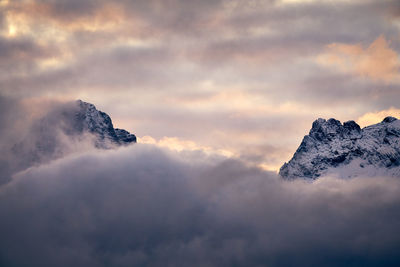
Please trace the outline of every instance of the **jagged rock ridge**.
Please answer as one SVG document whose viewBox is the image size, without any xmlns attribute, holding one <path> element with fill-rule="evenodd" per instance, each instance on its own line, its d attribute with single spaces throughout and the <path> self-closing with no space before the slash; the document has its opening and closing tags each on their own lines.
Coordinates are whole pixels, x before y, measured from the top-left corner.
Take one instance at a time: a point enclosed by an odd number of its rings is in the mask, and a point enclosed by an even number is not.
<svg viewBox="0 0 400 267">
<path fill-rule="evenodd" d="M 380 174 L 400 177 L 400 121 L 393 117 L 387 117 L 380 123 L 361 129 L 359 125 L 353 121 L 349 121 L 342 124 L 338 120 L 332 119 L 327 120 L 323 119 L 317 119 L 313 124 L 309 134 L 305 136 L 299 147 L 290 161 L 282 166 L 279 173 L 283 178 L 288 179 L 304 178 L 309 179 L 316 179 L 322 175 L 330 173 L 335 173 L 342 177 L 350 177 L 358 175 L 376 175 Z"/>
<path fill-rule="evenodd" d="M 76 100 L 79 108 L 75 115 L 75 121 L 76 129 L 81 132 L 83 131 L 87 131 L 97 136 L 98 140 L 96 141 L 96 145 L 102 147 L 106 146 L 105 142 L 110 142 L 119 145 L 123 145 L 136 142 L 136 136 L 123 129 L 114 128 L 110 117 L 105 113 L 96 109 L 94 105 L 80 100 Z"/>
<path fill-rule="evenodd" d="M 42 164 L 74 152 L 89 149 L 95 147 L 101 149 L 109 149 L 120 146 L 136 143 L 136 136 L 123 129 L 114 129 L 111 118 L 105 113 L 96 109 L 95 105 L 79 100 L 61 104 L 48 111 L 44 116 L 33 123 L 24 139 L 12 146 L 11 155 L 15 159 L 12 161 L 15 166 L 10 167 L 13 172 L 22 170 L 34 165 Z"/>
</svg>

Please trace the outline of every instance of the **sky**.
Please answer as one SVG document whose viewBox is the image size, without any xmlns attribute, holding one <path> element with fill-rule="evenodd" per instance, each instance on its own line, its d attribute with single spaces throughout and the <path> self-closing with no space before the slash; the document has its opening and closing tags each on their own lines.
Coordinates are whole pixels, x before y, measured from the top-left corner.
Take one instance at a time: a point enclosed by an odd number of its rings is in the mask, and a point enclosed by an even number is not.
<svg viewBox="0 0 400 267">
<path fill-rule="evenodd" d="M 363 127 L 380 121 L 387 116 L 400 117 L 400 2 L 393 0 L 319 0 L 122 0 L 118 1 L 92 0 L 0 0 L 0 174 L 0 266 L 119 266 L 380 266 L 400 266 L 400 179 L 393 177 L 359 177 L 343 179 L 327 175 L 313 182 L 301 180 L 285 181 L 276 174 L 280 166 L 291 158 L 316 118 L 335 118 L 343 122 L 353 119 Z M 138 136 L 138 144 L 103 150 L 93 147 L 93 134 L 68 135 L 68 115 L 78 111 L 73 101 L 79 99 L 91 103 L 111 116 L 115 127 L 126 129 Z"/>
<path fill-rule="evenodd" d="M 64 101 L 79 99 L 92 103 L 110 115 L 115 125 L 135 133 L 141 142 L 165 145 L 175 149 L 199 149 L 239 158 L 267 169 L 277 171 L 284 162 L 288 161 L 315 119 L 333 117 L 342 121 L 354 120 L 364 126 L 381 121 L 386 115 L 399 116 L 399 99 L 400 3 L 394 0 L 315 1 L 273 0 L 236 1 L 162 0 L 139 1 L 47 0 L 38 1 L 2 0 L 0 4 L 0 86 L 2 95 L 37 102 L 53 99 Z"/>
</svg>

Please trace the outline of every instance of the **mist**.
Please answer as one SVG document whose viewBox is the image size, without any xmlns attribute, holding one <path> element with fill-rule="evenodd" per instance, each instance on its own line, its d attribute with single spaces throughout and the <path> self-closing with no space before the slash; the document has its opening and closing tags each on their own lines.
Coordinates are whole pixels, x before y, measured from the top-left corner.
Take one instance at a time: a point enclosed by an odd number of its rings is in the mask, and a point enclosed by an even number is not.
<svg viewBox="0 0 400 267">
<path fill-rule="evenodd" d="M 30 99 L 6 97 L 0 94 L 0 123 L 2 126 L 0 130 L 0 147 L 2 152 L 0 155 L 0 185 L 4 184 L 10 181 L 13 174 L 26 169 L 32 166 L 37 166 L 65 156 L 70 154 L 79 153 L 96 149 L 96 137 L 92 134 L 82 129 L 82 125 L 76 124 L 75 115 L 79 110 L 75 101 L 59 101 L 52 99 Z"/>
<path fill-rule="evenodd" d="M 0 187 L 0 236 L 1 266 L 322 266 L 396 266 L 400 261 L 398 250 L 400 243 L 399 227 L 400 221 L 400 183 L 398 179 L 381 177 L 367 178 L 361 177 L 347 180 L 324 177 L 313 183 L 303 181 L 287 182 L 280 179 L 276 174 L 249 167 L 237 160 L 210 157 L 198 152 L 174 152 L 149 145 L 138 144 L 129 147 L 112 150 L 74 154 L 16 174 L 11 182 Z"/>
</svg>

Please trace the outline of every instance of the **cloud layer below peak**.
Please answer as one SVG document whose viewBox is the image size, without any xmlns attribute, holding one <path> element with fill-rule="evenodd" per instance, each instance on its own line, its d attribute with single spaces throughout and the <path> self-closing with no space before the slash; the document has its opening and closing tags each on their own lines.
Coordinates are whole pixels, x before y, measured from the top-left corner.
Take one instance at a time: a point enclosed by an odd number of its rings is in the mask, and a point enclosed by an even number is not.
<svg viewBox="0 0 400 267">
<path fill-rule="evenodd" d="M 187 265 L 198 266 L 269 266 L 314 265 L 335 266 L 347 264 L 360 266 L 397 265 L 400 261 L 397 251 L 400 244 L 400 238 L 396 233 L 399 226 L 400 214 L 400 183 L 398 179 L 380 177 L 343 180 L 325 177 L 312 184 L 300 181 L 294 182 L 282 182 L 275 174 L 248 167 L 239 161 L 213 158 L 193 152 L 173 152 L 148 145 L 138 144 L 130 147 L 102 153 L 87 153 L 69 156 L 46 165 L 29 169 L 15 176 L 13 181 L 0 188 L 0 204 L 1 264 L 8 266 L 72 266 L 167 266 Z"/>
</svg>

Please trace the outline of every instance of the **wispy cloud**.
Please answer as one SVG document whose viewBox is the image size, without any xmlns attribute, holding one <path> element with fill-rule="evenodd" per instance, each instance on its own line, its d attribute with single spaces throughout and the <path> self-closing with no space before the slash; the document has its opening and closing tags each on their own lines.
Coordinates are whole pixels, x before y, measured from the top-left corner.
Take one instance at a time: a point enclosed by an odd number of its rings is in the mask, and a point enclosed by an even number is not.
<svg viewBox="0 0 400 267">
<path fill-rule="evenodd" d="M 382 80 L 386 82 L 399 82 L 400 72 L 399 74 L 400 66 L 399 56 L 398 53 L 389 47 L 389 45 L 383 36 L 380 36 L 365 49 L 359 44 L 354 45 L 348 44 L 339 44 L 335 43 L 327 46 L 327 53 L 320 56 L 319 61 L 323 64 L 331 65 L 338 68 L 343 71 L 353 73 L 359 75 L 368 77 L 375 80 Z"/>
<path fill-rule="evenodd" d="M 375 112 L 369 112 L 363 115 L 359 118 L 357 120 L 358 123 L 363 127 L 381 122 L 385 117 L 390 116 L 400 118 L 400 109 L 394 108 L 392 107 L 388 109 Z"/>
</svg>

